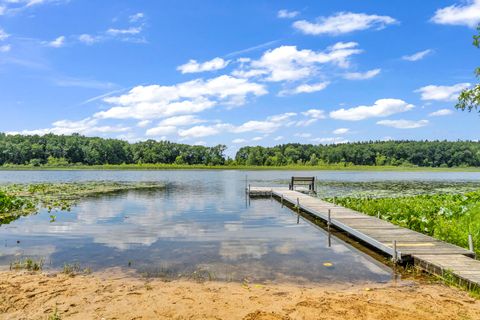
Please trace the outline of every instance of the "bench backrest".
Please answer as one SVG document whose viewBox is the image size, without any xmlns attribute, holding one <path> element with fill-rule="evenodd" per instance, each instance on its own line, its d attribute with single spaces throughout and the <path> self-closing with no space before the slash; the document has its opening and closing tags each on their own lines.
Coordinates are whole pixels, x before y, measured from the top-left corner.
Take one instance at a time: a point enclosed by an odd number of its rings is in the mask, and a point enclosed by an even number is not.
<svg viewBox="0 0 480 320">
<path fill-rule="evenodd" d="M 290 185 L 290 189 L 293 190 L 295 185 L 295 184 L 300 185 L 309 185 L 309 189 L 312 191 L 314 191 L 315 179 L 315 177 L 296 177 L 292 176 Z"/>
</svg>

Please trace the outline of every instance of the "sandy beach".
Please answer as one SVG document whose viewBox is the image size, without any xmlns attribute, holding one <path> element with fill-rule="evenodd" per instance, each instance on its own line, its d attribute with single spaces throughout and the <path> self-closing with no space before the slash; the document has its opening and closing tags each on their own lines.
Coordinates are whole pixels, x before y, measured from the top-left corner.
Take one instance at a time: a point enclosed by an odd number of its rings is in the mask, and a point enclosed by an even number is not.
<svg viewBox="0 0 480 320">
<path fill-rule="evenodd" d="M 444 285 L 410 281 L 378 285 L 322 285 L 300 286 L 293 284 L 228 283 L 211 281 L 201 282 L 186 280 L 167 281 L 137 278 L 115 271 L 86 275 L 68 276 L 64 274 L 52 274 L 13 272 L 5 271 L 0 273 L 0 319 L 47 319 L 56 312 L 60 319 L 247 319 L 405 319 L 480 319 L 480 301 L 471 297 L 465 292 Z"/>
</svg>

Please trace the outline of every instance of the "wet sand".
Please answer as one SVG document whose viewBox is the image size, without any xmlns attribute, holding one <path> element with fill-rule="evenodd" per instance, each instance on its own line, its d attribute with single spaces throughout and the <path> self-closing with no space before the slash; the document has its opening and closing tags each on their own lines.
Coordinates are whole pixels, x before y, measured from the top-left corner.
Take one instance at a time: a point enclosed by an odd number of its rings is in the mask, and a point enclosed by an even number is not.
<svg viewBox="0 0 480 320">
<path fill-rule="evenodd" d="M 471 297 L 465 292 L 444 285 L 410 281 L 397 284 L 391 283 L 383 285 L 323 285 L 300 286 L 292 284 L 274 284 L 230 283 L 209 281 L 201 283 L 187 280 L 166 282 L 159 279 L 148 280 L 129 276 L 118 272 L 98 273 L 71 277 L 63 274 L 49 275 L 40 273 L 32 274 L 21 272 L 2 271 L 0 275 L 0 319 L 48 319 L 56 310 L 61 319 L 259 319 L 389 319 L 480 319 L 480 301 Z"/>
</svg>

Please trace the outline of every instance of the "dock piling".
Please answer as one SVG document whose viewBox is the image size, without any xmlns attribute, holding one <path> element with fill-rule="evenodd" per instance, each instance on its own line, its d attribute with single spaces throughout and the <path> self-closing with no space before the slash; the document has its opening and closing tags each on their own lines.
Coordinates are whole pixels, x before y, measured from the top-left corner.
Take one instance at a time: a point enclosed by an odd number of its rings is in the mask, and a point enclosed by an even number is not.
<svg viewBox="0 0 480 320">
<path fill-rule="evenodd" d="M 328 214 L 327 227 L 329 232 L 330 232 L 331 222 L 331 209 L 328 209 Z"/>
<path fill-rule="evenodd" d="M 297 212 L 299 215 L 300 211 L 300 201 L 298 197 L 297 198 Z"/>
<path fill-rule="evenodd" d="M 474 252 L 473 238 L 471 234 L 469 234 L 468 237 L 469 251 Z"/>
<path fill-rule="evenodd" d="M 392 246 L 393 250 L 392 259 L 395 265 L 396 264 L 397 264 L 398 259 L 397 254 L 397 244 L 396 240 L 393 240 Z"/>
</svg>

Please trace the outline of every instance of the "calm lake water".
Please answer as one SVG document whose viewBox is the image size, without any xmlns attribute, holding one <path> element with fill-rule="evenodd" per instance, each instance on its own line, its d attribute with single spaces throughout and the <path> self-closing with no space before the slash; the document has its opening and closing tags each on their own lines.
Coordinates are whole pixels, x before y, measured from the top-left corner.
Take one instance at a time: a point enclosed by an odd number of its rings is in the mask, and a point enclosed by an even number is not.
<svg viewBox="0 0 480 320">
<path fill-rule="evenodd" d="M 50 222 L 49 212 L 43 211 L 36 215 L 21 218 L 8 225 L 0 226 L 0 266 L 6 269 L 11 261 L 25 257 L 43 258 L 47 268 L 60 268 L 66 263 L 78 263 L 81 267 L 96 270 L 111 267 L 120 267 L 151 276 L 163 276 L 171 278 L 195 274 L 222 280 L 240 280 L 247 278 L 256 281 L 279 281 L 283 280 L 323 282 L 327 281 L 344 282 L 372 281 L 385 282 L 392 278 L 392 270 L 378 261 L 337 238 L 333 237 L 328 247 L 328 233 L 301 218 L 297 224 L 297 215 L 288 208 L 282 208 L 278 202 L 267 199 L 246 200 L 244 192 L 246 174 L 251 185 L 285 185 L 292 175 L 317 176 L 321 181 L 342 182 L 376 182 L 389 183 L 405 181 L 421 184 L 427 182 L 442 184 L 477 184 L 480 180 L 480 173 L 361 172 L 225 171 L 2 171 L 0 175 L 0 183 L 64 182 L 104 180 L 117 181 L 161 181 L 167 184 L 166 190 L 148 191 L 133 191 L 82 200 L 71 212 L 59 212 L 55 222 Z M 349 191 L 353 188 L 330 188 L 327 184 L 321 188 L 323 193 Z M 332 263 L 331 268 L 323 265 L 327 262 Z"/>
</svg>

